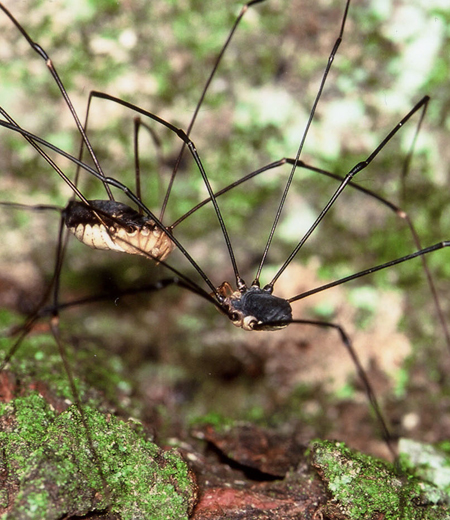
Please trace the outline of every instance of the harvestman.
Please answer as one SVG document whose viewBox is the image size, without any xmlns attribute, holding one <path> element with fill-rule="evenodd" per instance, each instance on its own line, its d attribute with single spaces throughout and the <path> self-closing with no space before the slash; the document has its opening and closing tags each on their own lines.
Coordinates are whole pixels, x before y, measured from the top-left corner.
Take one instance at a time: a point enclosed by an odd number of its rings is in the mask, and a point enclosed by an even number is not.
<svg viewBox="0 0 450 520">
<path fill-rule="evenodd" d="M 83 243 L 97 249 L 108 249 L 142 255 L 159 262 L 175 273 L 175 277 L 161 281 L 155 289 L 177 284 L 195 293 L 211 303 L 231 320 L 234 325 L 248 331 L 266 331 L 280 329 L 295 323 L 335 329 L 339 334 L 354 363 L 382 429 L 384 437 L 391 451 L 395 454 L 390 435 L 370 384 L 353 348 L 349 337 L 340 325 L 329 322 L 293 318 L 291 304 L 306 297 L 369 274 L 427 254 L 450 245 L 447 240 L 423 249 L 406 213 L 388 201 L 371 192 L 352 183 L 353 178 L 370 164 L 390 140 L 413 115 L 421 110 L 423 115 L 429 100 L 427 95 L 408 113 L 365 160 L 355 165 L 344 178 L 304 164 L 299 158 L 336 53 L 342 40 L 350 0 L 348 0 L 338 36 L 331 53 L 295 159 L 281 159 L 254 172 L 215 194 L 196 148 L 189 136 L 196 116 L 186 132 L 153 114 L 127 102 L 101 92 L 92 92 L 90 96 L 113 101 L 159 123 L 178 135 L 183 144 L 178 163 L 186 146 L 193 157 L 210 197 L 191 211 L 209 202 L 213 205 L 227 248 L 234 273 L 236 290 L 227 280 L 216 286 L 172 232 L 175 227 L 186 215 L 170 226 L 165 226 L 162 221 L 145 206 L 140 197 L 119 181 L 104 174 L 86 135 L 86 124 L 83 126 L 48 55 L 39 45 L 33 42 L 25 31 L 1 3 L 0 8 L 7 14 L 35 51 L 44 59 L 72 114 L 82 138 L 82 148 L 86 147 L 95 164 L 94 169 L 82 162 L 82 154 L 76 159 L 22 128 L 1 108 L 4 119 L 0 125 L 19 133 L 35 148 L 71 187 L 80 200 L 70 202 L 63 213 L 66 226 Z M 416 242 L 417 250 L 410 254 L 373 267 L 286 299 L 277 297 L 273 293 L 276 282 L 292 261 L 347 186 L 351 187 L 377 199 L 407 221 Z M 284 190 L 269 236 L 253 281 L 248 286 L 240 274 L 229 235 L 217 201 L 219 196 L 252 177 L 285 163 L 292 164 L 292 169 Z M 314 222 L 268 284 L 261 288 L 259 280 L 295 173 L 300 166 L 335 179 L 339 182 L 337 189 Z M 93 201 L 85 199 L 74 183 L 70 181 L 41 147 L 47 147 L 67 157 L 79 167 L 100 180 L 104 184 L 110 199 L 106 201 Z M 207 291 L 191 279 L 166 263 L 166 258 L 176 246 L 207 285 Z M 128 206 L 114 201 L 110 187 L 123 191 L 139 210 L 134 210 Z M 42 309 L 32 318 L 32 322 L 46 313 L 53 313 L 70 304 L 59 304 L 56 294 L 53 306 Z M 434 298 L 447 339 L 448 335 L 438 298 Z M 61 269 L 62 255 L 58 254 L 56 280 Z M 25 327 L 16 347 L 30 329 L 31 324 Z M 431 277 L 426 269 L 427 277 L 434 295 L 435 291 Z M 55 321 L 53 331 L 62 352 Z M 207 89 L 207 83 L 196 111 L 202 103 Z M 163 206 L 162 216 L 169 197 L 169 191 Z M 248 3 L 247 7 L 263 0 Z M 66 369 L 70 375 L 70 368 L 66 363 Z M 177 171 L 175 166 L 172 183 Z M 221 53 L 225 51 L 228 41 Z"/>
</svg>

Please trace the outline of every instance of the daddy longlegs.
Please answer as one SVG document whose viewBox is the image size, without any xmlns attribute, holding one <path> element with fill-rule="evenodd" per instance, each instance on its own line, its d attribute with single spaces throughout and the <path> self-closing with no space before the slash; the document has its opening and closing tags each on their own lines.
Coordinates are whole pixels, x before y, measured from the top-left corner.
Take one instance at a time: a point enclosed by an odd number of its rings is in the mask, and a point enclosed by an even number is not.
<svg viewBox="0 0 450 520">
<path fill-rule="evenodd" d="M 216 282 L 207 284 L 206 291 L 203 287 L 199 287 L 195 281 L 189 277 L 186 279 L 181 278 L 181 272 L 176 279 L 178 285 L 181 285 L 195 293 L 203 296 L 203 299 L 211 302 L 232 320 L 231 321 L 245 329 L 250 330 L 275 329 L 284 327 L 292 323 L 300 323 L 320 326 L 326 328 L 334 329 L 338 332 L 337 336 L 338 340 L 346 345 L 350 350 L 351 355 L 355 355 L 351 347 L 351 340 L 349 335 L 337 323 L 331 322 L 324 322 L 324 320 L 304 319 L 292 320 L 291 315 L 290 303 L 319 291 L 313 289 L 309 291 L 305 291 L 301 294 L 292 296 L 289 300 L 275 298 L 272 294 L 272 288 L 278 280 L 278 276 L 281 276 L 282 271 L 274 270 L 275 275 L 270 284 L 259 287 L 259 277 L 265 262 L 266 261 L 262 260 L 256 275 L 253 279 L 246 279 L 252 283 L 245 286 L 239 270 L 237 261 L 232 261 L 234 264 L 234 272 L 236 280 L 228 279 L 228 282 L 223 283 L 226 277 L 222 276 L 220 280 Z M 423 115 L 428 104 L 428 98 L 424 97 L 419 102 L 391 132 L 386 132 L 387 137 L 381 140 L 381 144 L 374 149 L 375 151 L 368 155 L 368 163 L 375 162 L 379 158 L 376 157 L 397 133 L 404 124 L 411 118 L 415 118 L 416 122 Z M 396 259 L 378 264 L 372 271 L 380 270 L 392 266 L 396 264 L 405 262 L 411 258 L 419 256 L 425 258 L 424 254 L 447 246 L 448 242 L 437 243 L 429 248 L 424 249 L 420 243 L 416 242 L 415 246 L 413 246 L 412 253 L 401 255 Z M 204 154 L 201 150 L 199 155 L 194 151 L 194 146 L 185 132 L 174 127 L 164 119 L 160 119 L 144 110 L 139 110 L 142 116 L 147 116 L 159 123 L 178 135 L 185 144 L 191 148 L 191 154 L 198 163 L 203 159 Z M 368 164 L 363 164 L 359 161 L 356 162 L 347 169 L 351 172 L 351 180 L 349 176 L 343 183 L 338 181 L 334 186 L 339 186 L 336 198 L 341 197 L 340 192 L 346 193 L 352 190 L 351 186 L 345 187 L 345 185 L 355 181 L 360 178 Z M 6 122 L 2 125 L 28 138 L 34 143 L 47 151 L 46 143 L 32 133 L 27 133 L 27 130 L 18 126 L 12 119 L 8 119 L 8 115 L 5 112 L 3 115 Z M 375 404 L 373 392 L 368 384 L 364 371 L 358 368 L 360 377 L 361 377 L 372 402 L 375 407 L 376 413 L 384 431 L 384 436 L 390 447 L 394 451 L 392 440 L 377 405 Z M 116 187 L 123 191 L 126 186 L 122 181 L 119 175 L 114 174 L 114 178 L 109 181 L 109 186 L 112 188 Z M 387 206 L 401 217 L 405 217 L 403 210 L 399 209 L 399 207 L 384 200 L 378 203 L 382 206 Z M 133 194 L 126 193 L 137 205 L 137 210 L 141 209 L 145 213 L 148 209 L 145 204 L 140 202 Z M 301 157 L 286 162 L 293 166 L 292 173 L 297 172 L 299 166 L 302 166 Z M 131 247 L 136 249 L 142 256 L 152 256 L 152 252 L 146 252 L 141 250 L 141 244 L 132 244 Z M 105 210 L 96 208 L 95 219 L 108 219 L 108 215 L 101 212 Z M 373 195 L 361 195 L 361 189 L 366 189 L 359 187 L 359 195 L 365 204 L 367 200 L 374 199 Z M 130 246 L 127 236 L 117 239 L 121 244 L 128 247 Z M 249 298 L 256 298 L 256 305 L 250 304 L 251 312 L 246 303 Z M 260 303 L 259 300 L 268 301 L 270 310 L 268 315 L 264 309 L 265 303 Z M 178 242 L 176 232 L 174 232 L 174 237 L 179 250 L 185 243 L 181 241 Z M 217 205 L 216 210 L 219 215 L 217 207 L 221 207 L 221 199 L 219 198 L 215 201 L 213 196 L 213 203 Z M 437 295 L 434 299 L 439 310 L 443 307 Z M 441 310 L 441 320 L 444 327 L 444 335 L 446 334 L 445 327 L 444 311 Z M 112 100 L 112 96 L 98 94 L 97 97 L 101 97 Z M 128 106 L 126 102 L 115 99 L 116 103 Z M 234 249 L 229 245 L 229 251 L 231 258 L 234 253 Z M 89 173 L 98 177 L 98 172 L 91 169 Z M 361 275 L 367 274 L 366 269 L 360 269 Z M 356 276 L 350 275 L 349 279 L 360 277 L 359 272 Z M 314 225 L 307 233 L 305 237 L 312 233 Z M 226 212 L 223 211 L 225 223 L 227 219 Z M 327 286 L 339 285 L 332 283 L 323 285 Z M 331 55 L 334 57 L 338 44 Z M 186 247 L 185 253 L 189 254 L 190 249 Z M 205 179 L 209 180 L 209 171 L 207 176 L 205 172 Z M 230 190 L 230 200 L 233 196 L 233 191 Z M 139 109 L 128 104 L 138 112 Z M 353 192 L 357 193 L 357 188 L 353 188 Z M 213 192 L 211 188 L 209 195 L 212 196 Z M 165 282 L 164 285 L 169 285 L 171 282 Z M 166 260 L 170 265 L 170 257 Z M 128 201 L 123 196 L 121 200 Z M 84 150 L 84 157 L 86 157 L 86 150 Z M 427 269 L 424 273 L 431 273 Z M 214 281 L 217 276 L 214 272 Z M 279 265 L 284 265 L 282 260 Z M 339 284 L 344 282 L 339 279 Z M 312 115 L 310 121 L 314 121 Z M 299 249 L 299 245 L 293 250 Z M 274 308 L 277 310 L 272 314 Z M 324 81 L 325 89 L 327 84 Z M 185 151 L 186 156 L 189 151 Z M 270 255 L 272 250 L 268 250 Z M 280 205 L 280 214 L 282 209 Z M 326 290 L 321 287 L 320 290 Z M 57 308 L 53 310 L 62 310 Z M 209 294 L 213 293 L 214 297 Z M 223 227 L 224 235 L 226 235 Z M 158 260 L 162 260 L 159 256 Z"/>
</svg>

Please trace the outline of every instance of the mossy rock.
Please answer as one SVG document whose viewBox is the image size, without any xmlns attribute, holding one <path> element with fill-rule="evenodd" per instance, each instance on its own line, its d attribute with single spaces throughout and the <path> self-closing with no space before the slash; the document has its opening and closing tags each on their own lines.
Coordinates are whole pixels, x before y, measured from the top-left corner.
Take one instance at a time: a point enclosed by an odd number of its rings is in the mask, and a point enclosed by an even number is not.
<svg viewBox="0 0 450 520">
<path fill-rule="evenodd" d="M 334 441 L 317 441 L 311 447 L 312 463 L 327 486 L 331 498 L 324 507 L 323 514 L 328 518 L 343 518 L 351 520 L 370 520 L 374 519 L 393 520 L 407 519 L 412 520 L 438 520 L 450 518 L 449 496 L 435 485 L 412 474 L 412 466 L 409 467 L 409 473 L 405 473 L 404 468 L 396 467 L 386 462 L 352 450 L 343 443 Z"/>
<path fill-rule="evenodd" d="M 187 518 L 194 502 L 196 485 L 185 463 L 175 450 L 165 451 L 146 439 L 142 432 L 111 415 L 102 414 L 89 407 L 84 408 L 85 418 L 92 442 L 91 447 L 77 407 L 71 406 L 58 416 L 40 395 L 36 393 L 26 397 L 18 398 L 0 407 L 0 443 L 3 447 L 3 466 L 6 476 L 0 503 L 3 519 L 53 519 L 97 513 L 104 514 L 106 518 L 137 519 L 151 518 L 180 519 Z"/>
</svg>

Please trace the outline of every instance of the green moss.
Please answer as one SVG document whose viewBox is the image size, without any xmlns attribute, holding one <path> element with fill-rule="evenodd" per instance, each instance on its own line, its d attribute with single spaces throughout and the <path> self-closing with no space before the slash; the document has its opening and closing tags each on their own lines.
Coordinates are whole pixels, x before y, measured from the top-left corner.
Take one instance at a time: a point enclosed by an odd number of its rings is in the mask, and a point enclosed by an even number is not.
<svg viewBox="0 0 450 520">
<path fill-rule="evenodd" d="M 208 413 L 203 416 L 194 418 L 191 423 L 196 426 L 209 425 L 213 426 L 216 431 L 222 431 L 226 429 L 235 424 L 235 420 L 231 418 L 225 416 L 220 413 L 212 411 Z"/>
<path fill-rule="evenodd" d="M 443 443 L 438 447 L 409 439 L 400 439 L 399 445 L 399 449 L 402 466 L 408 469 L 413 469 L 415 474 L 428 482 L 433 484 L 437 489 L 429 489 L 433 496 L 438 496 L 440 500 L 445 500 L 450 501 L 450 452 L 448 442 Z"/>
<path fill-rule="evenodd" d="M 77 342 L 77 350 L 66 344 L 66 356 L 76 375 L 83 374 L 83 379 L 77 379 L 76 384 L 83 406 L 86 423 L 96 454 L 94 455 L 78 409 L 72 405 L 59 415 L 48 401 L 61 409 L 74 400 L 63 366 L 52 337 L 48 333 L 27 337 L 8 364 L 5 381 L 6 391 L 21 395 L 0 407 L 0 444 L 3 450 L 8 476 L 4 495 L 0 496 L 0 512 L 8 511 L 1 519 L 48 519 L 88 514 L 94 511 L 109 510 L 124 519 L 147 518 L 186 518 L 192 505 L 193 485 L 186 465 L 176 452 L 165 452 L 147 440 L 139 423 L 125 423 L 110 414 L 100 412 L 108 407 L 108 401 L 115 403 L 120 399 L 120 389 L 127 385 L 121 374 L 122 365 L 118 357 L 104 354 L 99 347 L 86 341 Z M 3 352 L 7 353 L 13 343 L 4 338 Z M 131 401 L 127 400 L 129 413 L 134 414 Z M 9 321 L 8 316 L 3 316 L 5 323 Z"/>
<path fill-rule="evenodd" d="M 0 437 L 8 470 L 8 490 L 18 489 L 17 494 L 11 492 L 9 499 L 14 505 L 2 519 L 50 519 L 73 515 L 84 515 L 90 512 L 108 509 L 112 512 L 120 514 L 122 519 L 151 518 L 179 519 L 187 517 L 193 501 L 194 486 L 187 467 L 176 451 L 165 452 L 139 434 L 127 424 L 110 415 L 104 415 L 89 407 L 85 409 L 86 420 L 98 460 L 98 465 L 93 456 L 77 409 L 73 406 L 57 416 L 41 396 L 34 394 L 23 398 L 18 398 L 1 408 L 2 430 Z"/>
<path fill-rule="evenodd" d="M 329 513 L 337 510 L 351 520 L 359 520 L 377 518 L 381 516 L 387 520 L 402 519 L 416 520 L 421 519 L 441 519 L 449 517 L 450 511 L 447 505 L 443 505 L 442 495 L 437 488 L 431 484 L 422 482 L 418 478 L 404 475 L 399 475 L 390 464 L 366 455 L 355 452 L 346 447 L 344 443 L 328 441 L 316 441 L 312 448 L 312 458 L 313 464 L 327 484 L 328 490 L 333 495 L 333 501 L 326 506 Z"/>
</svg>

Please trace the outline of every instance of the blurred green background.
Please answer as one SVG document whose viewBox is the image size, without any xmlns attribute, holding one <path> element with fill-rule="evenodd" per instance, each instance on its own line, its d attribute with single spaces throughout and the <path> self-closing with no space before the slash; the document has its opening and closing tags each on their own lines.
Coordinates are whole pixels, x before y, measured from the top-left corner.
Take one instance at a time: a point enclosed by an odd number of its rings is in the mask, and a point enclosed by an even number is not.
<svg viewBox="0 0 450 520">
<path fill-rule="evenodd" d="M 304 149 L 303 161 L 342 175 L 370 154 L 383 138 L 426 93 L 432 97 L 408 176 L 402 179 L 402 168 L 419 120 L 417 114 L 355 181 L 403 208 L 410 215 L 425 247 L 450 237 L 448 125 L 450 101 L 448 85 L 450 11 L 442 1 L 386 1 L 358 2 L 351 6 L 343 42 L 334 63 Z M 97 338 L 106 348 L 127 356 L 131 367 L 150 360 L 135 378 L 146 381 L 161 378 L 176 387 L 189 379 L 192 393 L 206 397 L 187 416 L 220 410 L 227 414 L 266 413 L 300 390 L 305 381 L 334 381 L 343 394 L 346 378 L 355 374 L 339 341 L 331 334 L 292 327 L 286 332 L 251 335 L 235 329 L 207 303 L 174 287 L 162 293 L 81 308 L 63 314 L 62 324 L 68 338 Z M 187 127 L 211 68 L 241 6 L 240 2 L 203 1 L 41 1 L 5 2 L 29 33 L 50 55 L 82 119 L 90 90 L 100 90 L 134 103 L 182 128 Z M 209 90 L 191 135 L 215 190 L 272 161 L 295 155 L 331 49 L 338 34 L 344 2 L 328 1 L 268 0 L 248 11 Z M 398 369 L 406 357 L 411 371 L 430 363 L 421 388 L 446 378 L 446 348 L 420 260 L 366 278 L 294 308 L 294 315 L 340 322 L 348 329 L 367 365 L 397 374 L 395 381 L 380 388 L 404 392 L 405 373 Z M 280 280 L 279 293 L 286 297 L 416 250 L 406 225 L 383 205 L 349 188 Z M 24 127 L 76 156 L 80 140 L 72 118 L 43 61 L 31 49 L 5 15 L 0 16 L 0 105 Z M 18 295 L 3 298 L 5 307 L 29 308 L 52 275 L 58 224 L 57 214 L 1 208 L 3 285 Z M 289 170 L 288 166 L 265 174 L 219 199 L 243 278 L 251 283 Z M 71 239 L 62 278 L 62 300 L 148 283 L 167 274 L 143 258 L 92 251 Z M 71 191 L 22 138 L 4 129 L 0 133 L 0 200 L 65 206 Z M 267 283 L 332 194 L 337 183 L 305 171 L 297 172 L 261 281 Z M 93 100 L 89 137 L 106 174 L 134 187 L 133 112 L 104 100 Z M 178 237 L 216 285 L 234 279 L 215 215 L 208 206 L 175 229 Z M 149 121 L 162 142 L 162 164 L 158 165 L 156 148 L 144 130 L 140 143 L 144 202 L 157 213 L 180 146 L 177 136 Z M 204 197 L 206 192 L 192 158 L 185 154 L 164 221 L 168 225 Z M 444 249 L 427 258 L 447 316 L 450 285 L 450 253 Z M 83 175 L 81 189 L 89 199 L 105 197 L 100 183 Z M 171 263 L 198 280 L 186 261 L 176 251 Z M 75 167 L 57 158 L 67 174 L 73 178 Z M 234 395 L 229 380 L 240 388 Z M 411 358 L 409 340 L 416 346 Z"/>
</svg>

